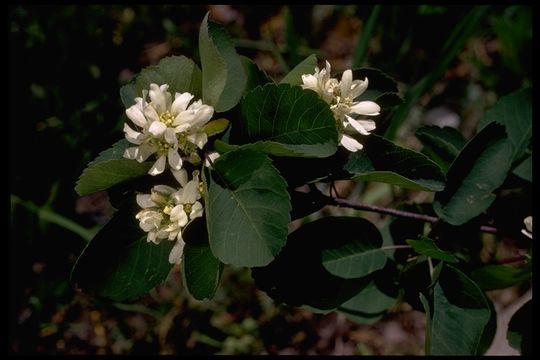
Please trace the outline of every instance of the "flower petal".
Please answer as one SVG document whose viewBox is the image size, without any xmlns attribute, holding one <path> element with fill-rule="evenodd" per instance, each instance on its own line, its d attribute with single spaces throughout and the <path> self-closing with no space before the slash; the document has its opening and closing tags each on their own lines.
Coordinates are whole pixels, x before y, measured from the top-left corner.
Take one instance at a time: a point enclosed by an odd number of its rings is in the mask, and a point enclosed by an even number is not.
<svg viewBox="0 0 540 360">
<path fill-rule="evenodd" d="M 141 162 L 145 161 L 148 157 L 157 151 L 157 149 L 155 145 L 145 144 L 143 144 L 139 146 L 139 150 L 137 156 L 137 162 Z"/>
<path fill-rule="evenodd" d="M 206 133 L 202 132 L 201 133 L 197 133 L 188 135 L 187 138 L 188 141 L 194 144 L 201 149 L 202 149 L 207 142 L 208 141 L 208 137 Z"/>
<path fill-rule="evenodd" d="M 361 134 L 363 135 L 367 135 L 371 134 L 367 131 L 370 131 L 364 127 L 362 123 L 362 122 L 367 123 L 370 125 L 367 121 L 363 121 L 361 122 L 356 120 L 349 116 L 346 116 L 347 119 L 349 124 L 357 131 Z M 375 128 L 374 124 L 373 126 L 372 125 L 371 130 Z M 374 123 L 372 120 L 371 123 L 375 124 Z"/>
<path fill-rule="evenodd" d="M 361 115 L 365 115 L 372 116 L 379 115 L 380 109 L 381 109 L 379 105 L 372 101 L 361 101 L 351 106 L 350 109 L 351 112 L 354 113 Z"/>
<path fill-rule="evenodd" d="M 144 115 L 146 118 L 148 123 L 159 121 L 159 115 L 156 111 L 153 106 L 149 105 L 147 105 L 144 109 L 143 111 Z"/>
<path fill-rule="evenodd" d="M 183 205 L 176 205 L 181 207 L 181 211 L 178 212 L 174 218 L 175 223 L 176 222 L 179 227 L 181 227 L 185 226 L 188 222 L 188 216 L 184 210 L 183 207 Z"/>
<path fill-rule="evenodd" d="M 171 171 L 173 175 L 182 187 L 183 187 L 187 184 L 188 180 L 188 178 L 187 171 L 184 169 L 177 170 L 171 169 Z"/>
<path fill-rule="evenodd" d="M 157 244 L 156 239 L 156 232 L 148 232 L 147 241 L 148 242 L 153 242 Z"/>
<path fill-rule="evenodd" d="M 528 232 L 532 232 L 533 230 L 533 220 L 532 216 L 529 216 L 524 219 L 524 223 Z"/>
<path fill-rule="evenodd" d="M 363 145 L 353 138 L 346 135 L 342 135 L 342 140 L 341 138 L 340 144 L 346 148 L 348 150 L 352 152 L 355 152 L 363 148 Z"/>
<path fill-rule="evenodd" d="M 163 155 L 159 157 L 157 161 L 156 161 L 148 172 L 148 174 L 152 175 L 153 176 L 161 174 L 164 171 L 166 163 L 166 155 Z"/>
<path fill-rule="evenodd" d="M 305 89 L 308 88 L 316 91 L 315 89 L 317 88 L 318 84 L 317 79 L 314 75 L 310 74 L 305 74 L 301 76 L 302 78 L 303 83 L 302 87 Z"/>
<path fill-rule="evenodd" d="M 178 190 L 168 185 L 156 185 L 153 187 L 153 191 L 154 190 L 165 195 L 170 195 L 176 192 Z"/>
<path fill-rule="evenodd" d="M 143 113 L 137 104 L 130 107 L 125 111 L 127 116 L 134 124 L 141 127 L 142 128 L 146 128 L 147 124 L 147 121 Z"/>
<path fill-rule="evenodd" d="M 187 107 L 190 101 L 193 99 L 194 95 L 193 95 L 188 92 L 184 92 L 186 93 L 176 93 L 174 102 L 172 103 L 171 110 L 171 114 L 174 116 L 179 113 L 186 110 Z"/>
<path fill-rule="evenodd" d="M 196 110 L 195 116 L 192 122 L 192 128 L 199 128 L 206 124 L 212 117 L 214 112 L 214 108 L 210 106 L 206 105 L 202 105 L 199 109 Z"/>
<path fill-rule="evenodd" d="M 153 121 L 148 130 L 154 137 L 161 137 L 164 133 L 167 128 L 167 126 L 163 123 L 159 121 Z"/>
<path fill-rule="evenodd" d="M 124 123 L 124 127 L 123 130 L 125 134 L 125 138 L 130 142 L 134 144 L 140 145 L 144 136 L 142 133 L 135 131 L 126 123 Z"/>
<path fill-rule="evenodd" d="M 192 220 L 196 218 L 200 217 L 203 215 L 203 211 L 204 209 L 201 203 L 197 201 L 192 205 L 192 209 L 190 214 L 189 217 Z"/>
<path fill-rule="evenodd" d="M 349 93 L 351 89 L 352 79 L 352 71 L 349 69 L 344 72 L 342 76 L 340 85 L 341 97 L 345 98 L 348 97 Z"/>
<path fill-rule="evenodd" d="M 178 238 L 169 255 L 169 263 L 174 264 L 178 264 L 181 262 L 182 258 L 183 251 L 185 244 L 185 243 L 182 239 L 179 232 Z"/>
<path fill-rule="evenodd" d="M 186 110 L 177 114 L 175 118 L 172 123 L 172 126 L 178 127 L 180 125 L 187 124 L 191 124 L 195 118 L 196 116 L 196 111 L 194 110 Z"/>
<path fill-rule="evenodd" d="M 129 159 L 133 160 L 137 158 L 139 154 L 139 147 L 128 147 L 124 152 L 123 157 Z"/>
<path fill-rule="evenodd" d="M 178 138 L 177 140 L 175 129 L 167 127 L 164 133 L 164 137 L 165 139 L 168 144 L 173 145 L 173 147 L 177 147 L 178 142 Z"/>
<path fill-rule="evenodd" d="M 151 100 L 151 105 L 154 107 L 158 114 L 161 114 L 167 111 L 167 101 L 165 93 L 166 93 L 169 86 L 165 84 L 160 87 L 156 84 L 152 83 L 150 87 L 149 95 Z"/>
<path fill-rule="evenodd" d="M 183 204 L 192 204 L 197 200 L 200 198 L 199 187 L 199 183 L 198 179 L 194 179 L 194 180 L 189 181 L 186 185 L 182 190 L 179 197 L 179 202 Z"/>
<path fill-rule="evenodd" d="M 364 93 L 368 86 L 369 82 L 367 76 L 363 81 L 361 80 L 354 80 L 352 83 L 351 87 L 350 98 L 353 100 L 363 93 Z"/>
<path fill-rule="evenodd" d="M 136 197 L 136 201 L 138 205 L 142 208 L 147 208 L 156 207 L 157 205 L 151 199 L 151 195 L 149 194 L 137 194 Z"/>
<path fill-rule="evenodd" d="M 173 148 L 169 148 L 168 153 L 168 161 L 171 168 L 175 170 L 180 170 L 182 167 L 182 160 L 177 150 Z"/>
</svg>

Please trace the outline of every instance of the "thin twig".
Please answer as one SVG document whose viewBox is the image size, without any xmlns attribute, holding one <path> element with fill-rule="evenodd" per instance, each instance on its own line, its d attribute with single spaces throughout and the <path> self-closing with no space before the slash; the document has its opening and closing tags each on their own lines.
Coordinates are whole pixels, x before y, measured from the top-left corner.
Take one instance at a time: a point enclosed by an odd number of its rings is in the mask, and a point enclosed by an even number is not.
<svg viewBox="0 0 540 360">
<path fill-rule="evenodd" d="M 369 204 L 357 203 L 352 202 L 346 199 L 338 198 L 328 198 L 330 204 L 352 208 L 358 210 L 368 211 L 373 212 L 390 215 L 398 217 L 402 217 L 432 223 L 432 224 L 437 223 L 440 219 L 436 217 L 412 212 L 388 208 L 383 207 Z M 480 227 L 480 232 L 491 233 L 497 233 L 497 229 L 493 227 L 484 225 Z"/>
<path fill-rule="evenodd" d="M 411 249 L 412 247 L 408 245 L 391 245 L 387 246 L 384 246 L 378 249 L 381 250 L 387 250 L 404 249 Z"/>
</svg>

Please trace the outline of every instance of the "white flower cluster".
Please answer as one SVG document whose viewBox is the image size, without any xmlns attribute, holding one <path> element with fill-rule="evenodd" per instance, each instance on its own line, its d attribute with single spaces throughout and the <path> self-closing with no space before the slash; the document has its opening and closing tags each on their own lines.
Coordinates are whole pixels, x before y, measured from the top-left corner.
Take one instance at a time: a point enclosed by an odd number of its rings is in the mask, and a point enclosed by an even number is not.
<svg viewBox="0 0 540 360">
<path fill-rule="evenodd" d="M 146 241 L 158 244 L 164 239 L 176 242 L 169 256 L 169 262 L 173 264 L 180 263 L 182 256 L 183 249 L 185 244 L 182 237 L 182 231 L 192 220 L 203 215 L 203 205 L 198 201 L 201 197 L 201 184 L 199 180 L 199 172 L 194 170 L 192 180 L 188 181 L 187 171 L 184 169 L 172 172 L 182 187 L 176 188 L 165 185 L 157 185 L 152 188 L 150 194 L 138 194 L 136 198 L 137 203 L 142 209 L 137 213 L 136 218 L 140 221 L 139 225 L 141 229 L 148 233 Z"/>
<path fill-rule="evenodd" d="M 202 149 L 208 141 L 208 135 L 203 129 L 215 113 L 213 107 L 203 104 L 201 100 L 191 102 L 195 95 L 188 93 L 175 93 L 174 101 L 167 84 L 159 85 L 152 83 L 149 90 L 143 90 L 142 97 L 135 98 L 135 104 L 126 110 L 126 114 L 136 127 L 132 128 L 126 123 L 124 127 L 125 138 L 131 143 L 137 146 L 127 148 L 122 156 L 142 163 L 155 153 L 157 159 L 148 173 L 153 176 L 163 173 L 168 162 L 174 176 L 180 185 L 180 189 L 165 185 L 157 185 L 152 188 L 150 194 L 138 194 L 135 201 L 142 209 L 136 215 L 140 228 L 148 233 L 146 241 L 158 244 L 164 239 L 176 242 L 169 255 L 169 263 L 176 264 L 181 262 L 184 245 L 182 232 L 194 218 L 202 217 L 204 209 L 200 201 L 202 189 L 199 179 L 199 171 L 194 171 L 189 182 L 187 172 L 183 167 L 184 159 L 196 165 L 202 161 L 196 149 Z M 206 157 L 204 164 L 209 167 L 219 154 L 211 151 Z M 148 94 L 151 102 L 146 102 Z"/>
<path fill-rule="evenodd" d="M 303 88 L 315 91 L 325 102 L 329 104 L 340 132 L 340 144 L 353 153 L 363 148 L 363 145 L 358 142 L 352 135 L 356 133 L 367 135 L 376 128 L 375 122 L 367 119 L 358 119 L 353 117 L 354 115 L 373 116 L 379 115 L 380 110 L 380 106 L 372 101 L 353 101 L 359 96 L 364 93 L 368 86 L 368 79 L 360 80 L 352 80 L 352 70 L 346 70 L 342 76 L 341 81 L 330 77 L 331 69 L 330 63 L 326 60 L 326 67 L 320 70 L 317 66 L 314 74 L 302 74 Z"/>
<path fill-rule="evenodd" d="M 181 170 L 183 162 L 182 157 L 187 158 L 191 162 L 198 163 L 200 159 L 196 151 L 197 147 L 201 150 L 208 140 L 208 136 L 203 130 L 204 125 L 212 118 L 214 111 L 213 107 L 203 104 L 201 100 L 196 101 L 189 105 L 194 96 L 188 92 L 175 94 L 174 102 L 171 94 L 167 91 L 169 87 L 166 83 L 160 86 L 152 83 L 149 91 L 143 89 L 143 96 L 135 98 L 135 104 L 126 110 L 127 117 L 139 128 L 135 130 L 126 123 L 124 129 L 126 139 L 137 146 L 126 149 L 124 157 L 142 162 L 146 160 L 151 154 L 156 154 L 157 159 L 149 171 L 149 175 L 157 175 L 164 172 L 167 160 L 172 170 Z M 151 100 L 148 104 L 146 98 L 148 94 Z"/>
</svg>

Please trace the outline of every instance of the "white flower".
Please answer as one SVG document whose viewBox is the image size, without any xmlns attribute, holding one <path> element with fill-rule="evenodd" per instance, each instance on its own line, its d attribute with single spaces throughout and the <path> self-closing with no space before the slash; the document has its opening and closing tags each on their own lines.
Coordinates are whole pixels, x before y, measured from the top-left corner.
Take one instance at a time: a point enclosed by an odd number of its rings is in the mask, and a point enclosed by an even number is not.
<svg viewBox="0 0 540 360">
<path fill-rule="evenodd" d="M 170 263 L 180 263 L 184 246 L 184 242 L 182 236 L 183 229 L 194 219 L 202 216 L 204 209 L 202 205 L 198 200 L 201 199 L 201 184 L 199 180 L 199 172 L 194 170 L 192 180 L 188 181 L 187 173 L 185 169 L 171 171 L 180 184 L 180 188 L 176 189 L 166 185 L 156 185 L 151 190 L 151 194 L 138 194 L 136 197 L 137 204 L 143 209 L 137 213 L 136 217 L 139 221 L 139 225 L 142 230 L 148 233 L 147 237 L 147 241 L 159 244 L 164 238 L 176 242 L 171 251 L 169 258 Z"/>
<path fill-rule="evenodd" d="M 532 216 L 529 216 L 524 219 L 524 222 L 526 229 L 522 229 L 521 232 L 528 237 L 532 239 L 533 237 L 532 231 L 533 232 Z"/>
<path fill-rule="evenodd" d="M 128 148 L 124 153 L 124 157 L 142 162 L 146 160 L 151 154 L 156 154 L 157 160 L 149 171 L 149 175 L 157 175 L 165 171 L 167 160 L 172 170 L 181 170 L 183 162 L 182 156 L 186 157 L 189 161 L 196 162 L 198 158 L 196 148 L 202 149 L 208 140 L 207 135 L 202 129 L 215 113 L 213 107 L 203 104 L 201 100 L 196 101 L 189 105 L 194 96 L 188 92 L 175 94 L 174 102 L 171 94 L 167 91 L 169 86 L 165 84 L 160 86 L 152 83 L 149 91 L 143 89 L 143 96 L 135 98 L 135 104 L 126 110 L 126 116 L 138 127 L 137 131 L 124 123 L 124 131 L 126 139 L 137 146 Z M 146 103 L 146 95 L 150 97 L 150 102 Z"/>
<path fill-rule="evenodd" d="M 363 145 L 358 142 L 352 135 L 359 133 L 363 135 L 369 135 L 371 131 L 376 128 L 375 122 L 367 119 L 358 119 L 352 116 L 374 116 L 379 115 L 380 110 L 380 106 L 372 101 L 353 101 L 359 96 L 364 93 L 368 86 L 368 79 L 360 80 L 352 80 L 352 70 L 346 70 L 343 74 L 340 82 L 335 78 L 330 78 L 331 67 L 328 61 L 326 61 L 326 67 L 320 71 L 318 67 L 315 68 L 315 74 L 302 74 L 303 88 L 315 91 L 323 100 L 329 104 L 335 118 L 340 135 L 340 144 L 352 152 L 362 149 Z"/>
</svg>

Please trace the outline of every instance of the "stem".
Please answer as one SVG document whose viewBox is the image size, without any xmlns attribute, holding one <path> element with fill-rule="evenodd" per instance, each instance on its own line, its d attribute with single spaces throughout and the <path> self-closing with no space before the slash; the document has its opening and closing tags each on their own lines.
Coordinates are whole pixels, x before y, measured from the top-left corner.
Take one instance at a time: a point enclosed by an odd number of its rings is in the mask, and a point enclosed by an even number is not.
<svg viewBox="0 0 540 360">
<path fill-rule="evenodd" d="M 388 246 L 384 246 L 379 249 L 380 250 L 386 250 L 403 249 L 411 249 L 412 247 L 408 245 L 390 245 Z"/>
<path fill-rule="evenodd" d="M 11 194 L 10 200 L 12 204 L 19 204 L 37 215 L 41 219 L 50 223 L 55 224 L 80 236 L 84 240 L 88 242 L 93 238 L 97 231 L 97 228 L 89 229 L 81 226 L 72 220 L 44 207 L 40 207 L 31 201 L 23 200 L 15 195 Z"/>
<path fill-rule="evenodd" d="M 436 217 L 412 212 L 388 208 L 383 207 L 374 205 L 359 203 L 355 203 L 345 199 L 339 198 L 328 198 L 331 205 L 343 206 L 359 210 L 367 211 L 390 215 L 398 217 L 402 217 L 432 223 L 432 224 L 437 223 L 440 219 Z M 485 225 L 480 227 L 480 232 L 491 233 L 497 233 L 497 228 Z"/>
<path fill-rule="evenodd" d="M 433 280 L 434 267 L 433 266 L 432 259 L 433 258 L 429 257 L 427 259 L 429 267 L 430 278 Z"/>
</svg>

